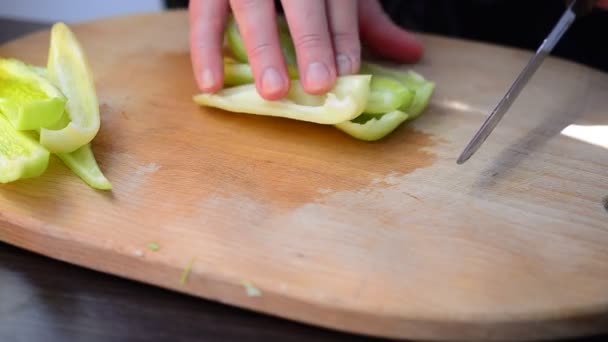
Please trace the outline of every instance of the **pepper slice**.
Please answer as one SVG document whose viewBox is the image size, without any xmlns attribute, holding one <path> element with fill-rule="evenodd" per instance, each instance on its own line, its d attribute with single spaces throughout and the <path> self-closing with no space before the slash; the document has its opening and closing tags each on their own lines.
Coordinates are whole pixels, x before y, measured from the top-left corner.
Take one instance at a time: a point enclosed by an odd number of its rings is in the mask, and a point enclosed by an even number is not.
<svg viewBox="0 0 608 342">
<path fill-rule="evenodd" d="M 40 133 L 40 143 L 54 153 L 67 153 L 72 152 L 92 141 L 100 129 L 100 120 L 99 107 L 92 73 L 85 54 L 77 39 L 68 27 L 62 23 L 58 23 L 52 26 L 48 65 L 48 72 L 50 80 L 64 93 L 68 100 L 66 107 L 70 120 L 69 124 L 64 128 L 59 130 L 51 130 L 43 128 Z"/>
<path fill-rule="evenodd" d="M 335 125 L 335 127 L 344 132 L 357 139 L 365 141 L 376 141 L 385 137 L 391 133 L 404 122 L 408 119 L 408 114 L 398 110 L 396 110 L 380 116 L 374 115 L 364 114 L 354 120 L 345 122 Z"/>
<path fill-rule="evenodd" d="M 112 190 L 112 185 L 106 177 L 102 173 L 98 165 L 90 143 L 70 153 L 56 153 L 57 157 L 71 170 L 86 183 L 93 188 L 101 190 Z M 55 130 L 59 130 L 64 128 L 70 123 L 70 119 L 65 111 L 64 114 L 56 124 L 48 128 Z M 48 77 L 48 74 L 44 68 L 36 68 L 37 72 L 44 77 Z"/>
<path fill-rule="evenodd" d="M 382 76 L 389 77 L 395 79 L 399 81 L 408 88 L 412 89 L 416 89 L 422 86 L 428 82 L 423 76 L 419 74 L 412 70 L 401 70 L 396 68 L 392 68 L 369 62 L 363 62 L 361 65 L 360 72 L 377 76 Z"/>
<path fill-rule="evenodd" d="M 44 148 L 33 138 L 25 132 L 17 131 L 12 125 L 4 116 L 0 115 L 0 183 L 7 183 L 22 179 L 31 178 L 39 176 L 47 169 L 50 153 Z"/>
<path fill-rule="evenodd" d="M 436 87 L 435 83 L 427 80 L 421 75 L 411 70 L 404 71 L 391 68 L 368 62 L 363 62 L 361 68 L 362 72 L 368 73 L 377 76 L 391 77 L 399 81 L 409 89 L 415 92 L 415 94 L 409 104 L 407 101 L 398 109 L 408 113 L 408 121 L 413 120 L 421 115 L 428 105 Z"/>
<path fill-rule="evenodd" d="M 16 130 L 35 130 L 53 125 L 63 115 L 66 100 L 63 94 L 49 81 L 28 65 L 15 59 L 0 59 L 0 111 L 8 119 Z"/>
<path fill-rule="evenodd" d="M 428 106 L 433 93 L 435 89 L 435 84 L 432 82 L 427 82 L 416 90 L 414 98 L 412 104 L 406 110 L 409 116 L 408 120 L 413 120 L 421 115 Z"/>
<path fill-rule="evenodd" d="M 384 114 L 398 109 L 403 106 L 406 102 L 411 102 L 415 93 L 407 88 L 398 81 L 389 77 L 379 76 L 373 75 L 371 81 L 370 88 L 370 95 L 365 109 L 365 113 L 372 114 Z"/>
<path fill-rule="evenodd" d="M 356 118 L 364 111 L 369 94 L 370 75 L 352 75 L 339 77 L 333 89 L 329 91 L 326 95 L 314 96 L 305 93 L 299 81 L 294 81 L 289 94 L 285 99 L 274 101 L 265 100 L 258 93 L 254 84 L 243 85 L 225 89 L 213 94 L 199 94 L 194 96 L 194 100 L 198 105 L 213 107 L 233 112 L 286 118 L 322 124 L 333 125 Z"/>
<path fill-rule="evenodd" d="M 60 153 L 56 155 L 64 162 L 64 164 L 68 167 L 86 183 L 93 188 L 101 190 L 112 190 L 112 185 L 100 170 L 91 147 L 91 144 L 86 144 L 75 151 L 71 153 Z"/>
</svg>

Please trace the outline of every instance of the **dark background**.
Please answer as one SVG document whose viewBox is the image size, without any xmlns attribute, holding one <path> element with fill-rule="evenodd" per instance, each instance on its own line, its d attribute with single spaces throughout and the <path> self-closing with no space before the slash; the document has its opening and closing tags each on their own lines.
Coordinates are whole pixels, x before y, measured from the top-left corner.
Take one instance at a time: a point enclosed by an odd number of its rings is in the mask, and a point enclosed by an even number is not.
<svg viewBox="0 0 608 342">
<path fill-rule="evenodd" d="M 475 40 L 532 50 L 536 50 L 560 18 L 565 9 L 565 1 L 561 0 L 382 0 L 383 7 L 395 22 L 402 27 L 417 31 Z M 554 55 L 585 64 L 608 72 L 608 12 L 596 9 L 589 15 L 578 20 L 572 27 L 556 48 Z M 165 0 L 169 8 L 186 7 L 189 0 Z M 280 11 L 280 1 L 277 1 L 277 6 Z"/>
<path fill-rule="evenodd" d="M 270 317 L 188 296 L 74 266 L 27 252 L 0 242 L 0 342 L 11 342 L 132 341 L 281 341 L 289 342 L 306 341 L 385 341 L 330 331 Z M 411 7 L 411 11 L 398 9 L 392 13 L 395 18 L 402 16 L 416 18 L 424 23 L 429 32 L 451 31 L 453 35 L 475 34 L 477 39 L 498 39 L 500 32 L 489 32 L 504 26 L 485 18 L 477 18 L 475 23 L 460 19 L 464 24 L 458 24 L 456 19 L 450 24 L 424 9 Z M 48 27 L 48 24 L 28 23 L 0 18 L 0 44 L 29 32 Z M 543 38 L 545 28 L 552 26 L 554 18 L 543 24 L 537 22 L 538 37 L 527 36 L 523 28 L 518 39 L 515 34 L 504 34 L 502 42 L 523 47 L 529 43 L 534 49 Z M 599 20 L 606 22 L 606 14 L 596 13 L 580 22 L 570 37 L 599 24 Z M 483 8 L 483 1 L 468 2 L 458 1 L 463 14 L 475 17 L 472 12 L 465 10 L 468 5 Z M 426 0 L 438 9 L 452 1 Z M 394 1 L 392 6 L 414 6 L 414 1 Z M 491 27 L 484 32 L 476 32 L 475 27 L 481 27 L 481 22 L 489 22 Z M 597 46 L 605 46 L 606 39 L 598 32 L 595 40 Z M 590 342 L 606 340 L 607 335 L 584 339 Z M 557 18 L 561 9 L 558 5 L 552 15 Z M 419 27 L 400 18 L 409 27 Z M 512 19 L 521 23 L 526 20 Z M 445 8 L 443 13 L 451 13 Z"/>
</svg>

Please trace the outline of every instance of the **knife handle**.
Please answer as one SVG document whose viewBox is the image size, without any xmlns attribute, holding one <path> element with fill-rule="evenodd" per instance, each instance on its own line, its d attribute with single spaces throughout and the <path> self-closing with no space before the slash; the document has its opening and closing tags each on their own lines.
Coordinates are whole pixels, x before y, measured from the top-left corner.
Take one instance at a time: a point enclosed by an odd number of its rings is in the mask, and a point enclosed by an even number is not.
<svg viewBox="0 0 608 342">
<path fill-rule="evenodd" d="M 597 0 L 566 0 L 566 4 L 567 6 L 571 6 L 573 1 L 575 2 L 573 6 L 573 10 L 575 14 L 579 17 L 584 16 L 592 12 L 597 2 Z"/>
</svg>

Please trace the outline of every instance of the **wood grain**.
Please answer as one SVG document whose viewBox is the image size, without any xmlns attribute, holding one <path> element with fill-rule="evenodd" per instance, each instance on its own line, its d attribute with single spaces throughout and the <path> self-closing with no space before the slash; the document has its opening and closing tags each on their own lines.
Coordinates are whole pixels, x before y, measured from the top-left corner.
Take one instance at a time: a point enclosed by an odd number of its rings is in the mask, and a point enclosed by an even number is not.
<svg viewBox="0 0 608 342">
<path fill-rule="evenodd" d="M 552 58 L 546 62 L 490 139 L 469 163 L 457 167 L 455 158 L 529 58 L 530 53 L 425 35 L 428 52 L 426 60 L 414 68 L 439 84 L 428 114 L 381 142 L 372 144 L 355 141 L 334 129 L 311 124 L 197 108 L 190 99 L 197 92 L 189 60 L 187 16 L 182 11 L 168 14 L 114 19 L 77 26 L 75 31 L 91 59 L 101 105 L 103 126 L 94 146 L 100 165 L 116 189 L 110 194 L 92 191 L 55 161 L 42 178 L 2 186 L 0 193 L 0 240 L 64 261 L 213 300 L 335 329 L 395 338 L 504 340 L 563 337 L 608 330 L 608 215 L 602 202 L 608 193 L 608 150 L 561 134 L 565 127 L 608 125 L 608 76 L 588 68 Z M 1 46 L 0 54 L 43 65 L 48 47 L 48 31 Z M 262 297 L 248 297 L 241 283 L 246 279 L 262 291 Z M 193 261 L 193 269 L 185 285 L 179 281 L 184 268 Z M 146 248 L 151 241 L 162 246 L 157 253 Z"/>
</svg>

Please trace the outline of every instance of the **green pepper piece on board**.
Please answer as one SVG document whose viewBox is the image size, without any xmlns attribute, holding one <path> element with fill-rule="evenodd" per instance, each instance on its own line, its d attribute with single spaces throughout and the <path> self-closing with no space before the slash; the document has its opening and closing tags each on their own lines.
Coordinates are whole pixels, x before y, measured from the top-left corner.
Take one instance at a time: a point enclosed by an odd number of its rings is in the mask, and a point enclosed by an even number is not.
<svg viewBox="0 0 608 342">
<path fill-rule="evenodd" d="M 112 186 L 111 184 L 101 171 L 98 165 L 91 147 L 91 144 L 89 143 L 70 153 L 58 153 L 57 155 L 63 163 L 77 175 L 86 183 L 93 188 L 101 190 L 111 190 Z"/>
<path fill-rule="evenodd" d="M 428 106 L 428 105 L 436 87 L 435 83 L 427 80 L 421 75 L 411 70 L 407 70 L 405 71 L 387 67 L 372 63 L 364 62 L 361 67 L 362 73 L 368 73 L 377 76 L 389 77 L 397 80 L 410 90 L 414 92 L 413 97 L 408 100 L 406 99 L 399 110 L 407 113 L 409 117 L 408 121 L 412 120 L 420 116 Z"/>
<path fill-rule="evenodd" d="M 50 80 L 61 90 L 68 100 L 66 107 L 70 120 L 69 124 L 64 128 L 59 130 L 52 130 L 44 128 L 40 131 L 40 143 L 54 153 L 67 153 L 72 152 L 92 141 L 100 129 L 100 115 L 94 80 L 86 55 L 77 39 L 68 26 L 62 23 L 58 23 L 52 26 L 48 63 L 47 67 Z"/>
<path fill-rule="evenodd" d="M 409 116 L 408 121 L 413 120 L 420 116 L 427 108 L 435 88 L 435 84 L 431 82 L 427 82 L 416 90 L 415 95 L 411 104 L 406 110 Z"/>
<path fill-rule="evenodd" d="M 412 89 L 416 89 L 420 87 L 429 82 L 421 75 L 412 70 L 402 70 L 397 68 L 393 68 L 365 61 L 361 64 L 360 73 L 371 74 L 377 76 L 382 76 L 389 77 L 395 79 L 399 81 L 408 88 Z"/>
<path fill-rule="evenodd" d="M 365 109 L 365 113 L 372 114 L 384 114 L 399 109 L 407 99 L 408 103 L 413 97 L 413 93 L 409 90 L 397 80 L 388 77 L 380 76 L 372 76 L 370 87 L 370 95 Z"/>
<path fill-rule="evenodd" d="M 334 88 L 324 95 L 316 96 L 306 94 L 302 89 L 301 83 L 297 80 L 293 82 L 290 92 L 286 98 L 278 101 L 269 101 L 262 98 L 259 94 L 254 84 L 248 84 L 224 89 L 214 94 L 201 93 L 193 97 L 194 102 L 200 105 L 217 108 L 232 112 L 259 115 L 280 117 L 322 124 L 331 125 L 354 119 L 362 113 L 369 95 L 370 75 L 352 75 L 338 78 Z"/>
<path fill-rule="evenodd" d="M 55 123 L 63 114 L 66 100 L 63 94 L 47 79 L 41 75 L 32 67 L 15 59 L 0 59 L 0 111 L 11 123 L 16 130 L 35 130 L 48 127 Z"/>
<path fill-rule="evenodd" d="M 36 177 L 41 175 L 47 169 L 50 153 L 26 132 L 17 131 L 12 125 L 4 116 L 0 115 L 0 183 L 7 183 L 23 179 Z"/>
<path fill-rule="evenodd" d="M 360 140 L 367 141 L 377 141 L 387 136 L 408 119 L 408 115 L 406 113 L 396 110 L 380 116 L 365 114 L 354 120 L 345 122 L 335 125 L 335 127 L 353 137 Z"/>
</svg>

